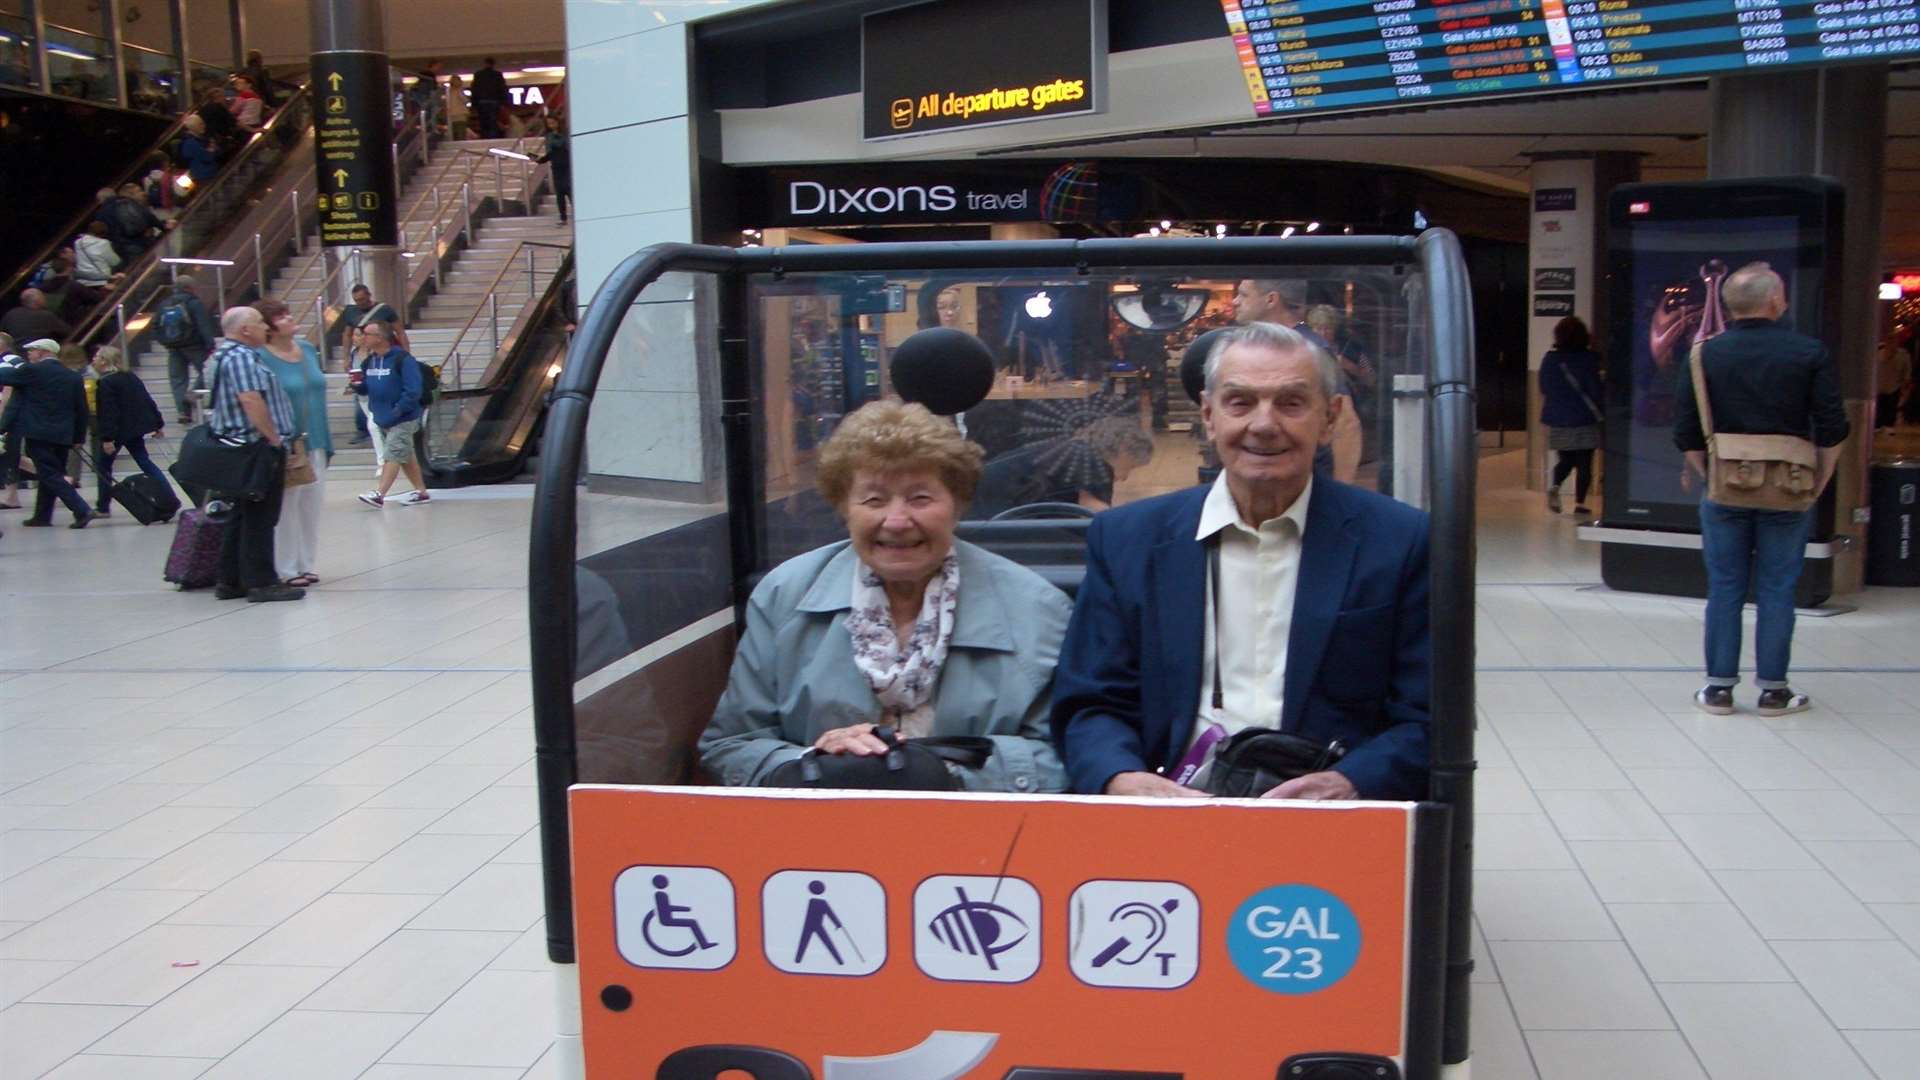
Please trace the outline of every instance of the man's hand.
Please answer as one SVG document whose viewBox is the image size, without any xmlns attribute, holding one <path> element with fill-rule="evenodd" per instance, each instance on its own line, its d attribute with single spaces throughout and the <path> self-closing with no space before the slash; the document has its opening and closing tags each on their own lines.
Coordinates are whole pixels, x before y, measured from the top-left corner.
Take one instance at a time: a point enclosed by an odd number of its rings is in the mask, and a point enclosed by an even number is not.
<svg viewBox="0 0 1920 1080">
<path fill-rule="evenodd" d="M 1110 795 L 1158 798 L 1208 798 L 1205 792 L 1183 786 L 1152 772 L 1140 771 L 1130 771 L 1116 774 L 1107 783 L 1103 793 Z"/>
<path fill-rule="evenodd" d="M 1359 795 L 1352 783 L 1341 773 L 1329 770 L 1306 774 L 1285 782 L 1263 794 L 1260 798 L 1271 799 L 1291 799 L 1321 801 L 1356 799 Z"/>
<path fill-rule="evenodd" d="M 822 753 L 861 756 L 885 755 L 889 749 L 888 745 L 872 733 L 876 726 L 871 723 L 863 723 L 825 731 L 816 741 L 814 747 Z"/>
</svg>

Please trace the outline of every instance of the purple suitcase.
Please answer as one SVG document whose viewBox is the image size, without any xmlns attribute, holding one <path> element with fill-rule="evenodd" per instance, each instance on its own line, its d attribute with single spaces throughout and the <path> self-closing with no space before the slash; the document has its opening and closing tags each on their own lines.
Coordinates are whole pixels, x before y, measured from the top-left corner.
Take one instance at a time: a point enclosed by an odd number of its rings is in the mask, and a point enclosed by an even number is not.
<svg viewBox="0 0 1920 1080">
<path fill-rule="evenodd" d="M 223 528 L 221 524 L 209 520 L 200 509 L 191 509 L 179 514 L 176 533 L 163 573 L 164 580 L 177 584 L 182 590 L 210 587 L 216 583 L 220 563 Z"/>
</svg>

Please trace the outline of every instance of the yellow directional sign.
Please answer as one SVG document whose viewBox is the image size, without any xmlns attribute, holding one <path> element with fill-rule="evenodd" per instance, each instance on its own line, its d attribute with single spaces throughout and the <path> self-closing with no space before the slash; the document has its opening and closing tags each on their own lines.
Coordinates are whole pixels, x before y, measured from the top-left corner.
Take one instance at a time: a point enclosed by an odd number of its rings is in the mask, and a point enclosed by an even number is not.
<svg viewBox="0 0 1920 1080">
<path fill-rule="evenodd" d="M 345 97 L 336 95 L 327 97 L 325 109 L 329 115 L 341 115 L 347 112 L 348 105 Z"/>
<path fill-rule="evenodd" d="M 336 186 L 344 186 L 347 182 L 349 175 L 344 168 L 332 170 L 332 175 Z"/>
<path fill-rule="evenodd" d="M 329 89 L 336 93 L 340 92 L 344 79 L 343 75 L 339 72 L 332 72 L 327 77 Z"/>
<path fill-rule="evenodd" d="M 311 59 L 312 81 L 323 97 L 315 118 L 316 195 L 314 202 L 322 244 L 329 247 L 395 244 L 399 238 L 395 213 L 396 191 L 392 154 L 391 71 L 384 54 L 342 51 L 315 54 Z"/>
</svg>

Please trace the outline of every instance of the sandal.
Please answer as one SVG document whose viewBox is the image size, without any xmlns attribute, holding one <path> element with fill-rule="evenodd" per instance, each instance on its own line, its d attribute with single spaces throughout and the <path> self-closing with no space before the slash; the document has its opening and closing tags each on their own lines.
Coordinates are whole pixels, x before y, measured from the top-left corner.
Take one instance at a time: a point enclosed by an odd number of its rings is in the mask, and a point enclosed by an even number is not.
<svg viewBox="0 0 1920 1080">
<path fill-rule="evenodd" d="M 310 574 L 300 574 L 286 580 L 285 584 L 289 586 L 304 588 L 317 583 L 318 579 Z"/>
</svg>

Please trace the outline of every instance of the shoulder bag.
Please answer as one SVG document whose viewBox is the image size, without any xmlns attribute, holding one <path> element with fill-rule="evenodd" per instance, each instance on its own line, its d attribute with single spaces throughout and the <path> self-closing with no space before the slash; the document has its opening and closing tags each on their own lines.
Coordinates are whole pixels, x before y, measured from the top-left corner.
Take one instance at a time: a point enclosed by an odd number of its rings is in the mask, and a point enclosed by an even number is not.
<svg viewBox="0 0 1920 1080">
<path fill-rule="evenodd" d="M 1708 451 L 1707 499 L 1721 505 L 1770 511 L 1799 512 L 1807 510 L 1817 500 L 1817 449 L 1811 440 L 1793 435 L 1715 433 L 1703 362 L 1703 343 L 1695 343 L 1690 356 L 1691 376 Z"/>
<path fill-rule="evenodd" d="M 992 739 L 976 736 L 951 736 L 902 739 L 891 725 L 875 727 L 873 734 L 891 747 L 886 755 L 864 756 L 824 754 L 810 747 L 800 757 L 771 770 L 758 786 L 787 788 L 960 791 L 960 779 L 948 768 L 948 764 L 979 769 L 993 753 Z"/>
<path fill-rule="evenodd" d="M 1340 741 L 1325 742 L 1277 729 L 1247 728 L 1220 742 L 1204 778 L 1204 789 L 1214 796 L 1255 798 L 1286 781 L 1315 772 L 1323 771 L 1342 759 L 1348 750 Z M 1220 661 L 1220 563 L 1218 533 L 1208 541 L 1209 587 L 1212 601 L 1215 643 L 1212 676 L 1212 706 L 1216 712 L 1225 706 Z"/>
<path fill-rule="evenodd" d="M 194 427 L 182 438 L 177 458 L 168 471 L 188 489 L 202 488 L 213 494 L 246 501 L 263 501 L 280 475 L 284 462 L 282 452 L 264 439 L 237 441 L 217 435 L 208 422 Z M 225 364 L 216 367 L 211 398 L 215 400 Z"/>
</svg>

